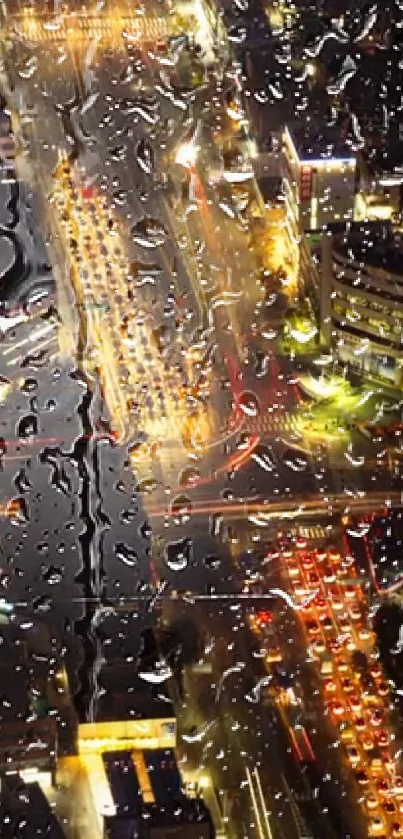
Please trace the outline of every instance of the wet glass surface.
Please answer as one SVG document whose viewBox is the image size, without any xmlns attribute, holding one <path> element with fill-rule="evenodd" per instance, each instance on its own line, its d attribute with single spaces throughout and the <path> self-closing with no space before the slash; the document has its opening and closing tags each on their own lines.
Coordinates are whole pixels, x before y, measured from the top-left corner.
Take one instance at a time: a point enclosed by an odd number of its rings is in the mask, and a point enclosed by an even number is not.
<svg viewBox="0 0 403 839">
<path fill-rule="evenodd" d="M 0 231 L 0 837 L 12 839 L 41 835 L 83 839 L 181 836 L 238 839 L 403 837 L 403 770 L 401 765 L 402 545 L 402 308 L 400 110 L 401 10 L 397 4 L 256 2 L 126 3 L 16 5 L 6 0 L 1 10 Z"/>
</svg>

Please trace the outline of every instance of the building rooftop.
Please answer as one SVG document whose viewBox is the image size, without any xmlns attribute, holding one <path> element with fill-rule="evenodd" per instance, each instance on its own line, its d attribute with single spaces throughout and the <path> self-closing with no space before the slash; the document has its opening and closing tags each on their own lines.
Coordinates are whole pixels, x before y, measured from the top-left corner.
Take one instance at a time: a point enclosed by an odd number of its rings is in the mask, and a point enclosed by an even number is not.
<svg viewBox="0 0 403 839">
<path fill-rule="evenodd" d="M 0 800 L 0 819 L 2 839 L 37 839 L 45 836 L 49 839 L 65 839 L 65 834 L 54 813 L 52 808 L 40 786 L 36 783 L 25 783 L 18 774 L 2 777 Z"/>
<path fill-rule="evenodd" d="M 106 836 L 110 839 L 130 839 L 135 835 L 145 839 L 149 837 L 155 839 L 165 839 L 168 835 L 174 839 L 214 839 L 215 833 L 211 817 L 207 808 L 201 799 L 185 799 L 179 805 L 174 802 L 163 806 L 157 805 L 143 805 L 141 813 L 107 817 L 105 818 Z"/>
<path fill-rule="evenodd" d="M 300 161 L 343 159 L 349 160 L 354 158 L 354 154 L 344 138 L 342 130 L 339 126 L 329 126 L 313 123 L 309 125 L 290 124 L 285 127 L 291 138 Z"/>
<path fill-rule="evenodd" d="M 133 666 L 122 664 L 113 664 L 108 667 L 104 667 L 99 680 L 104 692 L 99 700 L 96 716 L 96 720 L 105 722 L 109 721 L 127 719 L 171 718 L 175 716 L 172 703 L 163 684 L 148 684 L 133 672 Z"/>
<path fill-rule="evenodd" d="M 362 153 L 365 163 L 372 174 L 378 178 L 387 177 L 395 178 L 403 181 L 403 149 L 400 141 L 396 140 L 388 143 L 380 147 L 372 146 L 368 152 Z"/>
<path fill-rule="evenodd" d="M 346 224 L 342 229 L 335 226 L 330 228 L 334 235 L 333 245 L 335 249 L 353 261 L 378 268 L 394 274 L 403 275 L 403 236 L 394 229 L 392 224 L 385 222 L 366 222 Z"/>
</svg>

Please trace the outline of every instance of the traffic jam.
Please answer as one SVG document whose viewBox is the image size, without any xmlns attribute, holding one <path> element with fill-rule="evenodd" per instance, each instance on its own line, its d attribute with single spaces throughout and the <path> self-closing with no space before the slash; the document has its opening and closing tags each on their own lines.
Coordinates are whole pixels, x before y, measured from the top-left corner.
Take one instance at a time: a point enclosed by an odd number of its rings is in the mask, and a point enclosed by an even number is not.
<svg viewBox="0 0 403 839">
<path fill-rule="evenodd" d="M 359 793 L 359 803 L 368 822 L 368 835 L 380 839 L 403 836 L 403 776 L 399 767 L 399 751 L 391 721 L 392 696 L 391 689 L 379 658 L 375 634 L 371 625 L 368 602 L 353 557 L 339 550 L 308 546 L 306 540 L 299 539 L 290 544 L 281 544 L 276 552 L 286 579 L 288 592 L 284 593 L 297 618 L 308 660 L 315 668 L 319 679 L 321 700 L 324 716 L 330 721 L 336 736 L 336 745 L 342 745 L 345 767 L 354 779 Z M 282 637 L 270 611 L 260 609 L 249 616 L 250 628 L 265 649 L 265 664 L 268 674 L 282 661 Z M 295 754 L 299 760 L 314 760 L 316 756 L 302 714 L 295 725 L 291 714 L 282 712 L 283 719 L 288 729 Z M 284 706 L 285 691 L 276 689 L 270 691 L 278 707 Z M 301 704 L 292 687 L 287 691 L 293 695 L 287 706 Z M 248 590 L 263 593 L 260 581 L 248 585 Z"/>
</svg>

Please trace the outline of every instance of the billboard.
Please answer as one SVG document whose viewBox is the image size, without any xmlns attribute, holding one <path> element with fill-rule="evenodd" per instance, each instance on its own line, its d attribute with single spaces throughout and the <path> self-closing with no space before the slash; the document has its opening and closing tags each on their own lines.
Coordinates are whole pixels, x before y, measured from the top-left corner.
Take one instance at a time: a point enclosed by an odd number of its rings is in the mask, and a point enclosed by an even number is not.
<svg viewBox="0 0 403 839">
<path fill-rule="evenodd" d="M 311 166 L 304 165 L 301 167 L 300 180 L 300 201 L 310 201 L 312 194 L 312 181 L 313 171 Z"/>
</svg>

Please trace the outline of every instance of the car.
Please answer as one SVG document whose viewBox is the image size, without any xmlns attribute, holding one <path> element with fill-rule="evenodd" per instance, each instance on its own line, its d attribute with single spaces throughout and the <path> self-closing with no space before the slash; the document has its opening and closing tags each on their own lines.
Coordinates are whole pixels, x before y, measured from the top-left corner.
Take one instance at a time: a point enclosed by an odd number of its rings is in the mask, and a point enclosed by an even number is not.
<svg viewBox="0 0 403 839">
<path fill-rule="evenodd" d="M 355 689 L 355 687 L 352 681 L 348 678 L 342 678 L 341 683 L 342 688 L 345 693 L 352 693 Z"/>
<path fill-rule="evenodd" d="M 365 798 L 365 804 L 368 810 L 372 811 L 378 808 L 379 807 L 379 803 L 377 798 L 375 794 L 369 792 Z"/>
<path fill-rule="evenodd" d="M 387 748 L 387 747 L 389 743 L 389 736 L 387 731 L 383 729 L 376 733 L 376 739 L 377 745 L 381 748 Z"/>
<path fill-rule="evenodd" d="M 369 736 L 365 736 L 361 741 L 362 748 L 367 752 L 372 750 L 374 747 L 374 743 L 373 739 Z"/>
<path fill-rule="evenodd" d="M 388 795 L 390 791 L 390 788 L 388 783 L 385 779 L 381 779 L 376 782 L 376 788 L 379 796 L 382 798 L 386 795 Z"/>
<path fill-rule="evenodd" d="M 337 690 L 337 686 L 335 682 L 331 679 L 327 679 L 324 684 L 324 689 L 326 693 L 333 693 Z"/>
<path fill-rule="evenodd" d="M 348 631 L 350 628 L 350 621 L 347 615 L 342 615 L 338 618 L 338 622 L 340 627 L 343 632 Z"/>
<path fill-rule="evenodd" d="M 312 651 L 314 655 L 319 656 L 323 654 L 326 650 L 326 645 L 323 639 L 319 638 L 313 643 L 312 647 Z"/>
<path fill-rule="evenodd" d="M 296 578 L 300 577 L 301 572 L 298 566 L 289 562 L 287 566 L 287 569 L 288 573 L 291 578 Z"/>
<path fill-rule="evenodd" d="M 327 614 L 323 615 L 320 615 L 319 619 L 322 626 L 325 631 L 331 631 L 333 628 L 333 621 L 331 617 Z"/>
<path fill-rule="evenodd" d="M 330 709 L 333 714 L 338 717 L 342 716 L 345 712 L 345 708 L 343 704 L 339 701 L 335 700 L 330 703 Z"/>
<path fill-rule="evenodd" d="M 311 586 L 315 586 L 319 584 L 319 577 L 316 571 L 312 571 L 307 573 L 306 577 L 309 585 Z"/>
<path fill-rule="evenodd" d="M 356 597 L 356 589 L 352 586 L 347 586 L 346 585 L 344 595 L 345 593 L 345 598 L 348 600 L 354 600 Z"/>
<path fill-rule="evenodd" d="M 379 835 L 384 834 L 385 830 L 385 823 L 383 819 L 380 815 L 375 815 L 371 817 L 368 828 L 368 835 L 371 837 L 379 837 Z"/>
<path fill-rule="evenodd" d="M 356 743 L 356 735 L 354 730 L 351 726 L 342 724 L 341 728 L 340 737 L 343 743 Z"/>
<path fill-rule="evenodd" d="M 325 572 L 323 576 L 323 580 L 326 584 L 330 584 L 335 582 L 336 581 L 336 577 L 333 571 L 329 570 Z"/>
<path fill-rule="evenodd" d="M 384 713 L 382 709 L 377 708 L 372 710 L 370 718 L 371 722 L 372 725 L 377 727 L 378 726 L 382 725 L 382 724 L 384 720 Z"/>
<path fill-rule="evenodd" d="M 366 627 L 365 628 L 364 626 L 359 628 L 358 633 L 358 637 L 360 641 L 368 642 L 369 641 L 375 641 L 375 636 L 373 632 Z"/>
<path fill-rule="evenodd" d="M 345 605 L 340 599 L 336 598 L 332 600 L 331 599 L 330 604 L 333 610 L 338 611 L 336 612 L 342 611 L 345 609 Z"/>
<path fill-rule="evenodd" d="M 353 745 L 347 745 L 346 750 L 347 756 L 351 765 L 354 769 L 358 767 L 360 763 L 360 756 L 357 748 Z"/>
<path fill-rule="evenodd" d="M 391 823 L 391 834 L 393 838 L 394 839 L 398 839 L 403 836 L 403 825 L 399 822 L 395 821 Z"/>
<path fill-rule="evenodd" d="M 360 716 L 354 716 L 353 720 L 353 724 L 356 729 L 360 732 L 365 730 L 367 726 L 367 724 L 363 716 L 359 715 Z"/>
<path fill-rule="evenodd" d="M 396 806 L 392 800 L 391 799 L 387 799 L 382 803 L 382 807 L 385 812 L 390 816 L 391 815 L 395 815 L 396 813 Z"/>
<path fill-rule="evenodd" d="M 360 609 L 358 605 L 353 605 L 348 608 L 348 613 L 352 620 L 359 620 L 362 618 L 362 614 Z"/>
<path fill-rule="evenodd" d="M 335 655 L 342 650 L 343 646 L 343 642 L 342 641 L 339 637 L 334 637 L 334 636 L 329 638 L 327 644 L 330 651 L 332 653 Z"/>
<path fill-rule="evenodd" d="M 387 697 L 389 693 L 389 688 L 387 684 L 387 683 L 382 681 L 378 683 L 377 687 L 377 691 L 380 697 Z"/>
<path fill-rule="evenodd" d="M 395 796 L 400 797 L 398 798 L 403 797 L 403 779 L 400 775 L 396 775 L 393 780 L 393 784 L 392 791 Z"/>
<path fill-rule="evenodd" d="M 378 663 L 380 662 L 375 662 L 370 669 L 370 672 L 371 676 L 375 679 L 379 678 L 383 676 L 382 666 Z"/>
<path fill-rule="evenodd" d="M 314 563 L 311 557 L 309 556 L 305 556 L 302 561 L 303 568 L 306 570 L 310 570 L 314 568 Z"/>
<path fill-rule="evenodd" d="M 373 776 L 378 777 L 384 774 L 385 767 L 383 762 L 380 757 L 375 757 L 371 760 L 370 767 L 370 771 Z"/>
<path fill-rule="evenodd" d="M 358 784 L 362 786 L 367 786 L 369 783 L 369 778 L 367 774 L 364 770 L 358 770 L 355 774 L 356 779 Z"/>
<path fill-rule="evenodd" d="M 362 695 L 363 696 L 363 700 L 366 706 L 371 709 L 379 707 L 382 708 L 384 704 L 381 699 L 377 694 L 372 691 L 364 691 Z"/>
<path fill-rule="evenodd" d="M 328 603 L 326 599 L 322 597 L 317 597 L 315 601 L 316 606 L 319 611 L 326 610 L 328 607 Z"/>
<path fill-rule="evenodd" d="M 356 696 L 353 696 L 349 697 L 350 706 L 353 712 L 359 715 L 362 710 L 362 706 L 361 702 L 360 697 L 355 695 Z"/>
<path fill-rule="evenodd" d="M 314 620 L 308 620 L 305 625 L 309 635 L 317 635 L 319 632 L 319 627 L 318 623 Z"/>
</svg>

